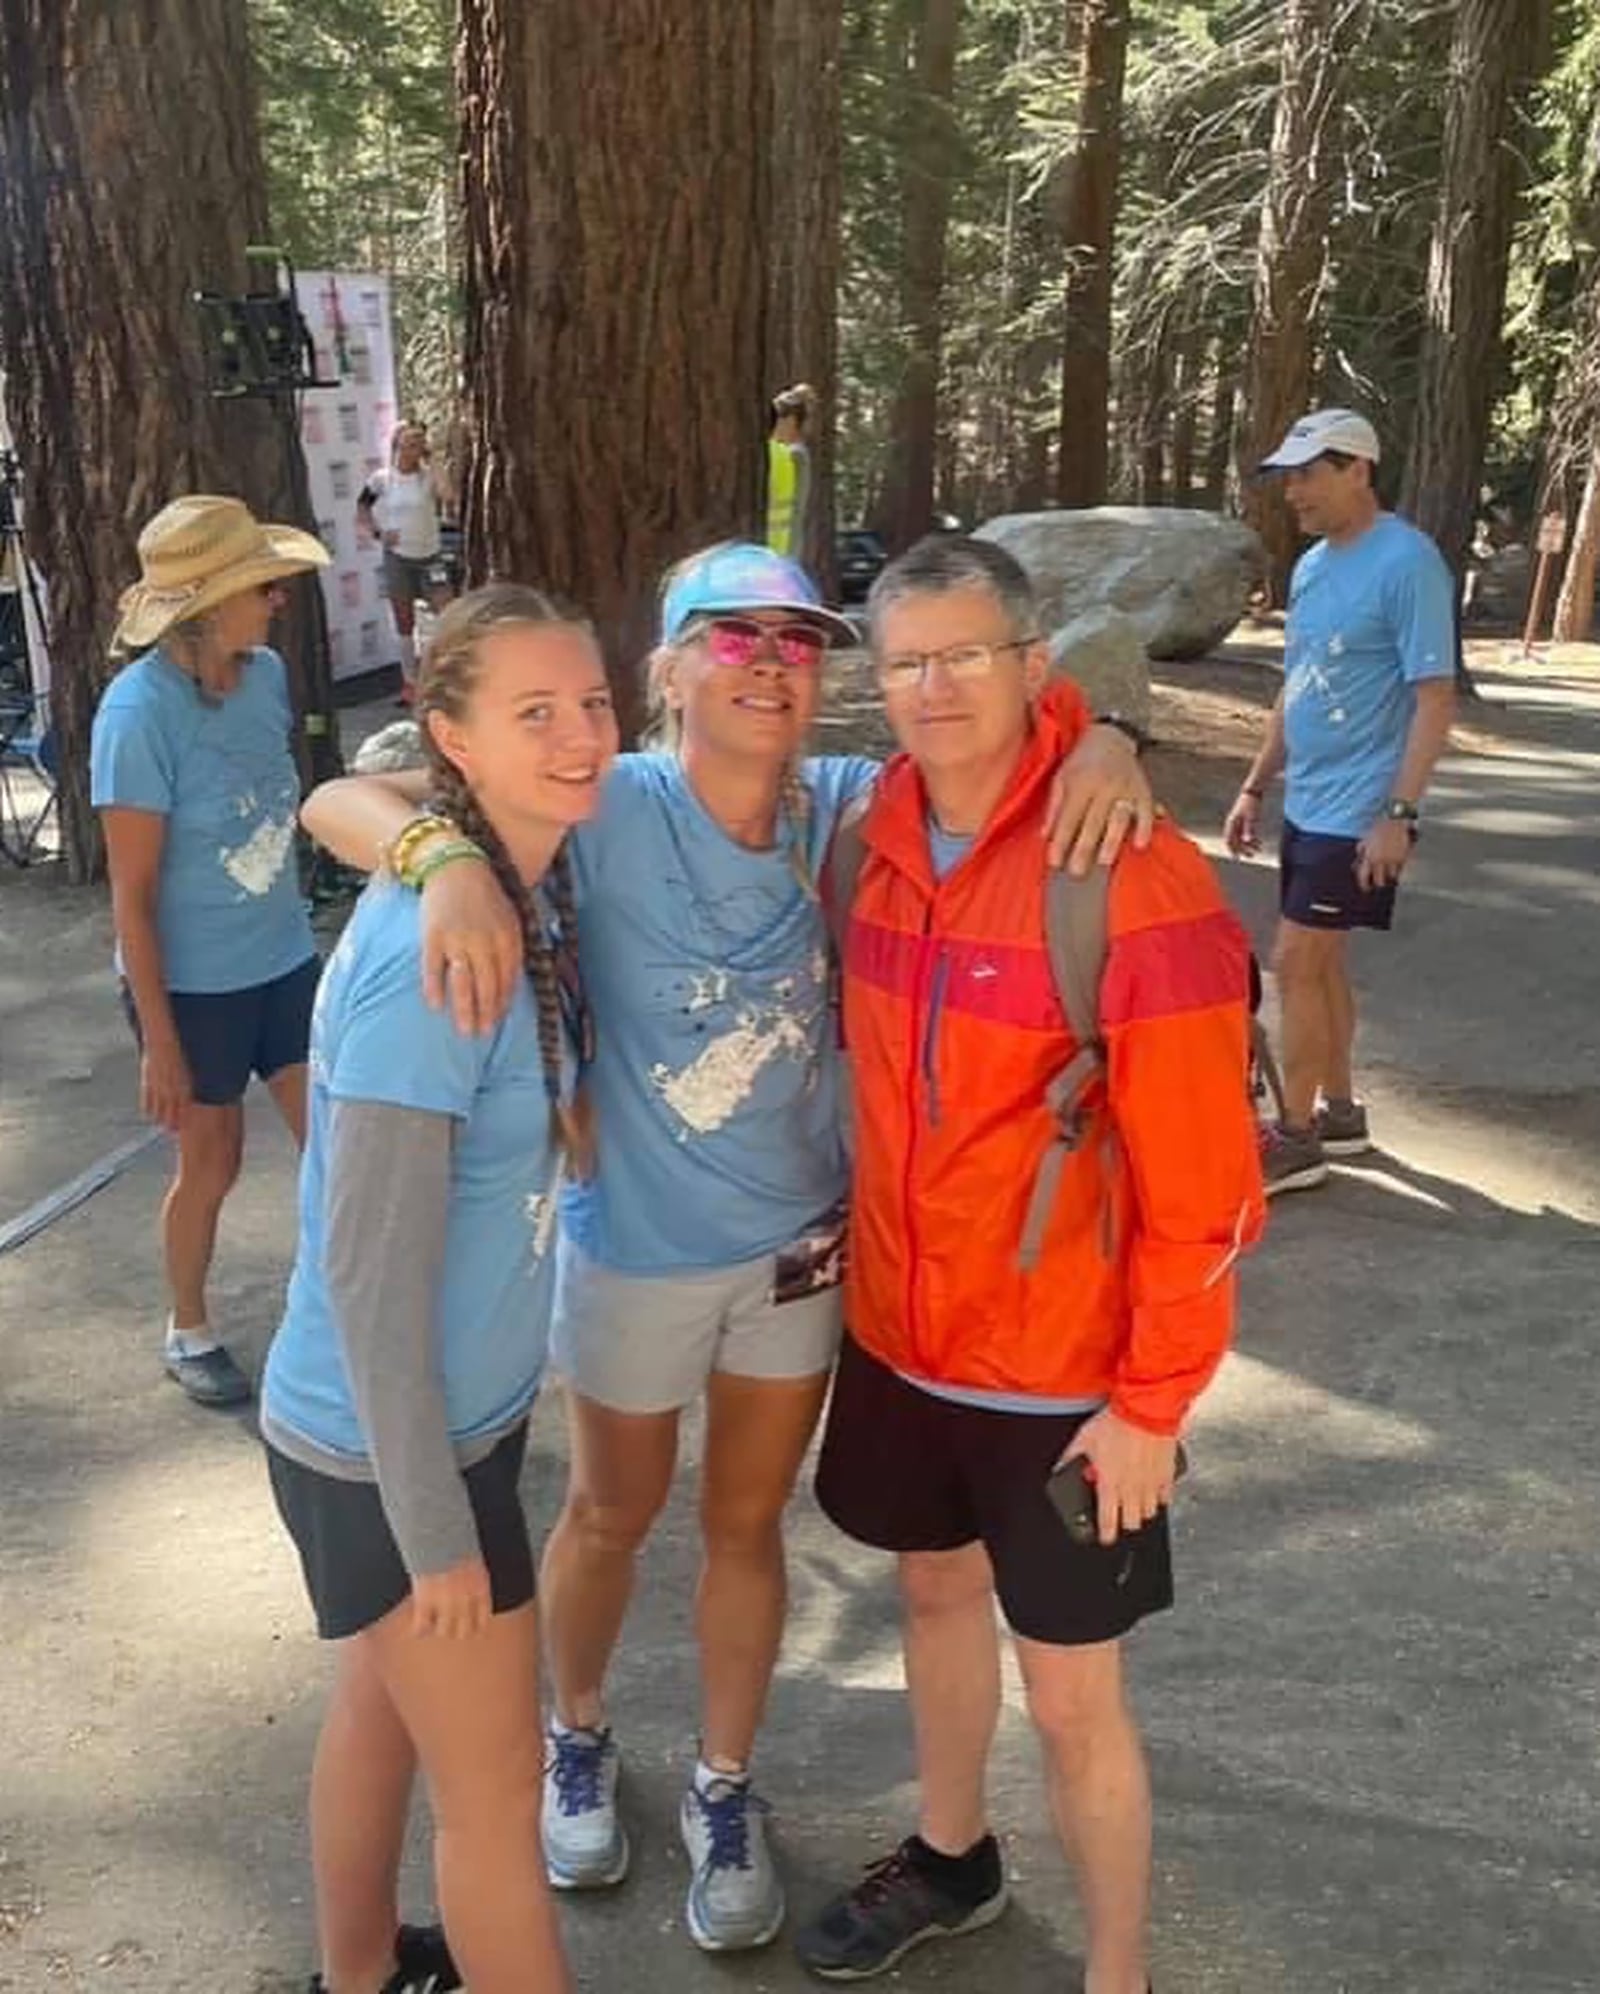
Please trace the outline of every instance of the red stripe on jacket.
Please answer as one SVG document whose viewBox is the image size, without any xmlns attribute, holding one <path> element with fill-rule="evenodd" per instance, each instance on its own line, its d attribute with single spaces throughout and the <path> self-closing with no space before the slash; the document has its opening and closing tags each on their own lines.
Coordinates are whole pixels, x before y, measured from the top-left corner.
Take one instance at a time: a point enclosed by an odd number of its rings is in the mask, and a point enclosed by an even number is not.
<svg viewBox="0 0 1600 1994">
<path fill-rule="evenodd" d="M 1248 976 L 1249 945 L 1243 926 L 1230 908 L 1220 908 L 1193 918 L 1140 929 L 1117 937 L 1110 949 L 1101 990 L 1101 1025 L 1108 1030 L 1137 1020 L 1159 1018 L 1236 1002 Z"/>
<path fill-rule="evenodd" d="M 1034 1031 L 1059 1031 L 1065 1026 L 1047 949 L 1025 945 L 933 937 L 899 931 L 856 918 L 850 925 L 846 955 L 848 972 L 886 993 L 909 1001 L 942 956 L 944 969 L 941 1003 L 946 1010 Z"/>
</svg>

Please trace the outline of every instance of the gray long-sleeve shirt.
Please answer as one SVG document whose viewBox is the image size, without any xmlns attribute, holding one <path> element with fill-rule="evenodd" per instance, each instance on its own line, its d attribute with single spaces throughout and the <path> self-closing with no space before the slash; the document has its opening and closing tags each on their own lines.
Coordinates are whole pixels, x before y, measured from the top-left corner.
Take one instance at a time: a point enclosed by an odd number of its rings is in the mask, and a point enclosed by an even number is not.
<svg viewBox="0 0 1600 1994">
<path fill-rule="evenodd" d="M 480 1546 L 462 1471 L 491 1452 L 509 1427 L 458 1447 L 451 1440 L 439 1356 L 436 1304 L 446 1245 L 455 1123 L 448 1115 L 388 1104 L 334 1099 L 329 1106 L 325 1274 L 358 1416 L 369 1446 L 366 1462 L 328 1452 L 263 1416 L 262 1433 L 277 1450 L 317 1471 L 347 1480 L 375 1481 L 406 1570 L 414 1577 L 436 1574 L 479 1554 Z"/>
</svg>

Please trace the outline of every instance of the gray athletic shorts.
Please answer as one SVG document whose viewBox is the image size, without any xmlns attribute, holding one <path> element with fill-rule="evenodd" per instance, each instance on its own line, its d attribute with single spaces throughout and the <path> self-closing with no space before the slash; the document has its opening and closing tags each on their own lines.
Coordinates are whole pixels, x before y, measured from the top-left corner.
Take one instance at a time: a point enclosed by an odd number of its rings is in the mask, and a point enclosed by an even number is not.
<svg viewBox="0 0 1600 1994">
<path fill-rule="evenodd" d="M 725 1269 L 662 1276 L 625 1274 L 600 1266 L 564 1236 L 559 1247 L 551 1351 L 553 1363 L 579 1393 L 614 1410 L 648 1414 L 684 1407 L 699 1397 L 713 1371 L 754 1379 L 791 1380 L 817 1376 L 833 1366 L 841 1335 L 840 1285 L 819 1286 L 781 1302 L 774 1299 L 782 1255 L 769 1255 Z"/>
</svg>

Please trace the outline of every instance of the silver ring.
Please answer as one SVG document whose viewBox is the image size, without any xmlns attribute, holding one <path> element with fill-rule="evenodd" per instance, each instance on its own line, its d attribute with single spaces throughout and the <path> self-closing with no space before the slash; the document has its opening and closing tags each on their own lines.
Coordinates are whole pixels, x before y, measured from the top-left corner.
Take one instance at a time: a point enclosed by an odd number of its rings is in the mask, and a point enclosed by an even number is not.
<svg viewBox="0 0 1600 1994">
<path fill-rule="evenodd" d="M 1124 797 L 1119 797 L 1112 803 L 1111 808 L 1118 811 L 1129 812 L 1137 812 L 1138 804 L 1132 799 Z"/>
</svg>

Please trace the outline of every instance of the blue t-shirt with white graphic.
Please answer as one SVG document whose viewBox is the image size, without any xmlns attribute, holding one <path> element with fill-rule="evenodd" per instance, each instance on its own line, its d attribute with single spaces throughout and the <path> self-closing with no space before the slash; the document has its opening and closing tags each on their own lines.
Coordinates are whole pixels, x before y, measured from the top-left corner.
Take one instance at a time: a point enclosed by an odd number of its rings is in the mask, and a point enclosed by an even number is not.
<svg viewBox="0 0 1600 1994">
<path fill-rule="evenodd" d="M 265 1418 L 330 1452 L 362 1461 L 367 1455 L 324 1272 L 326 1181 L 330 1107 L 335 1099 L 389 1104 L 449 1116 L 455 1125 L 445 1256 L 435 1295 L 439 1370 L 452 1440 L 461 1443 L 511 1426 L 533 1401 L 545 1366 L 553 1278 L 557 1160 L 548 1138 L 549 1108 L 535 1002 L 524 977 L 503 1020 L 490 1034 L 468 1036 L 455 1030 L 448 1010 L 431 1009 L 421 991 L 420 903 L 415 895 L 380 879 L 365 891 L 322 977 L 312 1028 L 308 1141 L 300 1178 L 298 1251 L 282 1321 L 268 1359 L 262 1397 Z"/>
<path fill-rule="evenodd" d="M 875 780 L 878 765 L 863 758 L 819 758 L 803 764 L 810 805 L 802 831 L 782 820 L 775 849 L 752 851 L 729 838 L 699 802 L 675 756 L 622 756 L 609 776 L 600 812 L 572 840 L 579 897 L 580 955 L 596 1021 L 597 1051 L 587 1082 L 596 1112 L 599 1161 L 595 1181 L 568 1189 L 562 1222 L 588 1257 L 618 1272 L 652 1274 L 729 1266 L 770 1253 L 801 1234 L 843 1196 L 847 1181 L 826 927 L 820 904 L 799 878 L 795 856 L 816 881 L 841 807 Z"/>
<path fill-rule="evenodd" d="M 300 787 L 289 743 L 293 720 L 284 661 L 272 649 L 257 649 L 245 661 L 237 687 L 221 699 L 206 699 L 191 679 L 158 647 L 127 665 L 111 682 L 93 719 L 90 794 L 95 807 L 119 806 L 156 813 L 167 819 L 156 902 L 165 986 L 175 992 L 212 993 L 249 988 L 283 976 L 316 953 L 293 857 Z"/>
<path fill-rule="evenodd" d="M 1286 817 L 1300 830 L 1347 837 L 1362 837 L 1381 815 L 1397 775 L 1415 708 L 1415 685 L 1428 679 L 1453 677 L 1455 656 L 1454 582 L 1433 540 L 1406 521 L 1383 513 L 1369 530 L 1347 546 L 1319 542 L 1300 559 L 1293 573 L 1286 623 L 1285 673 Z"/>
</svg>

